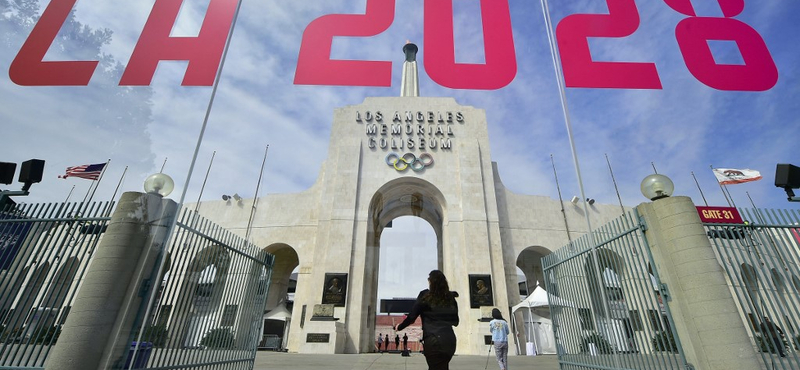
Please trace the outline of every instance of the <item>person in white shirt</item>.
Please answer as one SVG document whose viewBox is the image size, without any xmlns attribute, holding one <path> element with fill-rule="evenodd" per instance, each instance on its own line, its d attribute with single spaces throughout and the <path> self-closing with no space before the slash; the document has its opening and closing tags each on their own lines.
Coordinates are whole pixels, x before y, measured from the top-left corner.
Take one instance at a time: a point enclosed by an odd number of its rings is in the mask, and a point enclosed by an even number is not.
<svg viewBox="0 0 800 370">
<path fill-rule="evenodd" d="M 508 364 L 507 360 L 508 354 L 508 341 L 509 327 L 507 322 L 503 318 L 499 309 L 495 308 L 492 311 L 493 320 L 490 321 L 490 331 L 492 335 L 492 340 L 495 348 L 495 352 L 498 363 L 501 370 L 508 370 Z"/>
</svg>

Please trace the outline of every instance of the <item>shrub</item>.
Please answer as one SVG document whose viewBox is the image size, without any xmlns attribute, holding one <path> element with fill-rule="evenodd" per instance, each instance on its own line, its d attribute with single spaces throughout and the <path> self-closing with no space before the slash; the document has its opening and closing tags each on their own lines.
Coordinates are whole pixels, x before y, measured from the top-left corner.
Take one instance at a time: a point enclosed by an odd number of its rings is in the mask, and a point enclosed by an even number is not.
<svg viewBox="0 0 800 370">
<path fill-rule="evenodd" d="M 757 334 L 754 337 L 758 348 L 759 348 L 760 352 L 769 353 L 779 353 L 773 342 L 772 338 L 765 338 L 761 335 Z M 785 349 L 788 348 L 788 344 L 785 339 L 781 336 L 781 341 Z M 797 345 L 798 338 L 795 338 L 795 345 Z M 784 348 L 784 353 L 786 351 Z"/>
<path fill-rule="evenodd" d="M 3 331 L 2 336 L 0 336 L 0 342 L 10 343 L 19 340 L 21 336 L 22 336 L 24 332 L 24 328 L 20 328 L 19 327 L 12 329 Z"/>
<path fill-rule="evenodd" d="M 56 325 L 50 327 L 46 329 L 42 328 L 38 330 L 33 334 L 34 338 L 34 343 L 39 344 L 45 344 L 54 345 L 58 339 L 60 335 L 61 331 L 61 325 Z"/>
<path fill-rule="evenodd" d="M 158 325 L 149 325 L 145 330 L 143 336 L 142 334 L 141 342 L 150 342 L 155 347 L 164 347 L 169 339 L 168 333 L 168 329 L 166 324 L 160 324 Z M 134 333 L 134 341 L 139 335 L 139 330 L 138 327 Z"/>
<path fill-rule="evenodd" d="M 671 331 L 665 330 L 657 333 L 652 339 L 652 345 L 655 351 L 668 352 L 678 353 L 677 344 Z"/>
<path fill-rule="evenodd" d="M 217 349 L 231 348 L 234 346 L 235 338 L 233 333 L 227 328 L 217 328 L 209 331 L 201 341 L 199 344 L 208 348 Z"/>
<path fill-rule="evenodd" d="M 581 352 L 589 352 L 589 344 L 594 343 L 597 349 L 598 353 L 603 354 L 609 354 L 614 353 L 611 346 L 607 339 L 598 333 L 594 332 L 589 335 L 583 338 L 581 345 Z"/>
</svg>

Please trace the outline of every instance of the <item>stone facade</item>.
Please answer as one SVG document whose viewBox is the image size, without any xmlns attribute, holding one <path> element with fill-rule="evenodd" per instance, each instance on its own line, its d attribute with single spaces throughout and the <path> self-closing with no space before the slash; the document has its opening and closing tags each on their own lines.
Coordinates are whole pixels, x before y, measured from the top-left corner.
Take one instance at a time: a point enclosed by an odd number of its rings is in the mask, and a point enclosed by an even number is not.
<svg viewBox="0 0 800 370">
<path fill-rule="evenodd" d="M 285 295 L 289 274 L 299 265 L 299 271 L 288 343 L 288 351 L 303 352 L 313 307 L 322 300 L 326 274 L 348 274 L 345 304 L 334 308 L 334 315 L 346 332 L 342 351 L 348 354 L 374 351 L 377 290 L 380 235 L 387 223 L 396 217 L 412 215 L 429 221 L 437 235 L 438 265 L 448 278 L 451 288 L 461 293 L 458 299 L 461 324 L 455 330 L 458 337 L 457 354 L 484 354 L 486 323 L 481 321 L 481 308 L 470 308 L 469 275 L 491 275 L 494 306 L 505 312 L 519 301 L 516 266 L 524 271 L 530 287 L 543 280 L 539 258 L 568 243 L 567 229 L 575 236 L 584 233 L 587 228 L 582 204 L 563 203 L 548 197 L 515 194 L 504 187 L 490 153 L 486 116 L 482 109 L 457 104 L 453 98 L 388 97 L 365 99 L 364 103 L 335 110 L 327 160 L 323 163 L 317 182 L 309 189 L 301 193 L 268 195 L 258 199 L 258 210 L 253 221 L 251 240 L 277 257 L 266 309 L 273 309 Z M 245 235 L 253 199 L 240 201 L 218 201 L 204 203 L 200 213 L 222 226 Z M 593 224 L 603 224 L 620 215 L 620 206 L 595 204 L 588 207 Z"/>
</svg>

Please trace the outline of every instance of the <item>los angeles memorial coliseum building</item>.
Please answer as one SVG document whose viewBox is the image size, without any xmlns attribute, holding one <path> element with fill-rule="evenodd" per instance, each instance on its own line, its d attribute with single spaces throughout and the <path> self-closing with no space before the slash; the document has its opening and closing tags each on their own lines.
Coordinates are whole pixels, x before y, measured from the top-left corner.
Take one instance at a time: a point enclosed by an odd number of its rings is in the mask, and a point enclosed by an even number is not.
<svg viewBox="0 0 800 370">
<path fill-rule="evenodd" d="M 510 307 L 520 302 L 516 267 L 523 269 L 530 287 L 543 280 L 539 258 L 568 243 L 568 230 L 573 236 L 586 233 L 583 208 L 545 196 L 514 194 L 504 187 L 496 163 L 492 162 L 485 110 L 459 104 L 452 98 L 419 97 L 415 45 L 406 45 L 401 97 L 366 98 L 362 104 L 335 109 L 328 156 L 313 187 L 297 194 L 271 194 L 257 200 L 260 210 L 253 221 L 250 240 L 276 256 L 266 310 L 273 310 L 285 298 L 292 270 L 299 270 L 286 348 L 293 353 L 357 353 L 374 351 L 375 324 L 381 232 L 394 218 L 412 215 L 428 221 L 437 235 L 438 265 L 458 293 L 460 324 L 455 330 L 458 338 L 457 354 L 485 354 L 484 336 L 488 325 L 480 320 L 495 306 L 507 315 Z M 233 207 L 223 201 L 203 203 L 200 213 L 232 231 L 247 229 L 251 207 Z M 594 223 L 603 224 L 621 214 L 618 206 L 595 204 L 588 208 Z M 489 288 L 480 294 L 474 286 L 479 279 Z"/>
</svg>

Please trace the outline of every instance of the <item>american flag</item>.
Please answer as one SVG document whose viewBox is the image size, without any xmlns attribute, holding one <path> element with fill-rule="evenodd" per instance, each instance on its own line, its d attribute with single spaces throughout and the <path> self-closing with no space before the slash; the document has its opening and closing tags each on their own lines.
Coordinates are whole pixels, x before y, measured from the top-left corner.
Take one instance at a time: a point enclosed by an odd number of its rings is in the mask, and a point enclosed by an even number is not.
<svg viewBox="0 0 800 370">
<path fill-rule="evenodd" d="M 107 163 L 95 164 L 67 167 L 65 175 L 58 177 L 64 179 L 68 177 L 76 177 L 93 180 L 97 180 L 106 164 Z"/>
</svg>

